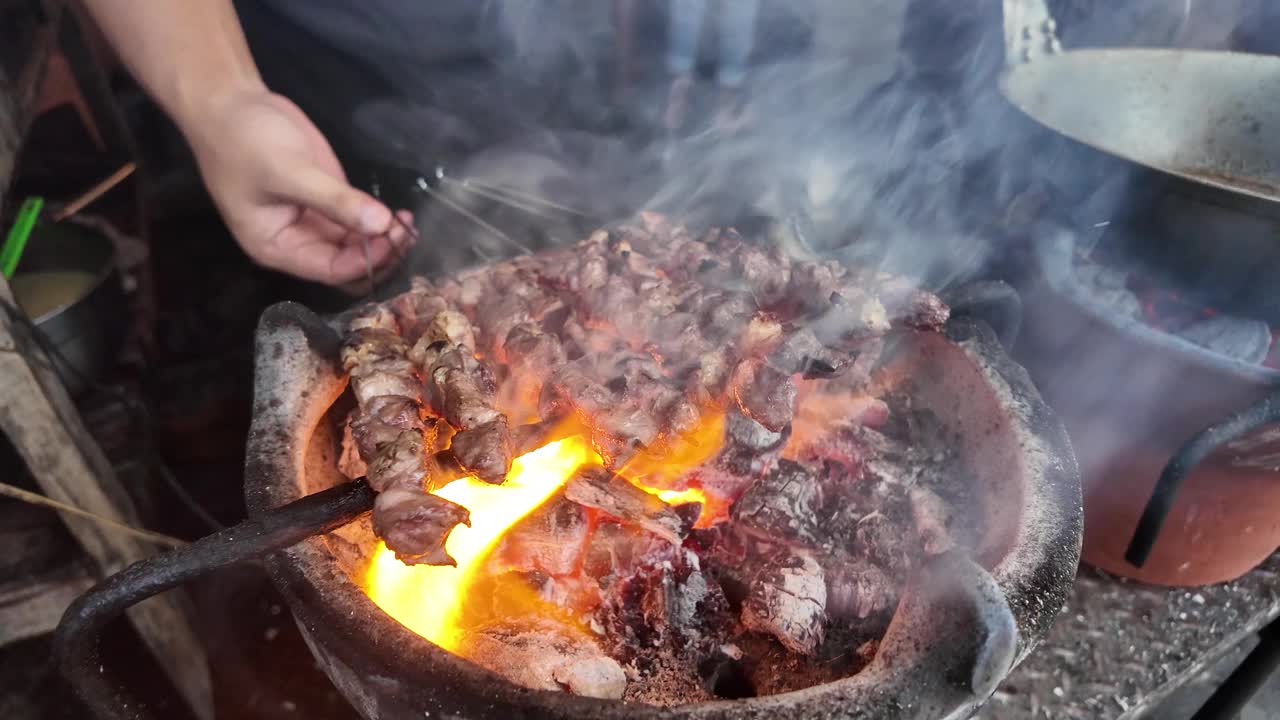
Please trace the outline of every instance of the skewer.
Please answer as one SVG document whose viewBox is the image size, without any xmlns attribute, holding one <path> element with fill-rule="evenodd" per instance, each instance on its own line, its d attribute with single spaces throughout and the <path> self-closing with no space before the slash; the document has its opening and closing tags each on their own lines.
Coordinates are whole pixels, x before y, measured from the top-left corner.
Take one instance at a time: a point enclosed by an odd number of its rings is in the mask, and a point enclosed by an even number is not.
<svg viewBox="0 0 1280 720">
<path fill-rule="evenodd" d="M 593 220 L 595 220 L 589 213 L 512 188 L 471 178 L 460 181 L 442 176 L 442 178 L 462 185 L 475 192 L 485 192 L 502 195 L 526 202 Z"/>
<path fill-rule="evenodd" d="M 128 162 L 117 170 L 111 175 L 98 183 L 55 213 L 52 218 L 54 222 L 59 222 L 71 216 L 93 202 L 127 178 L 136 170 L 136 163 Z"/>
<path fill-rule="evenodd" d="M 520 202 L 507 196 L 472 185 L 465 181 L 458 181 L 451 178 L 444 179 L 455 187 L 490 199 L 503 204 L 543 217 L 547 217 L 547 213 L 541 209 Z"/>
<path fill-rule="evenodd" d="M 533 252 L 526 246 L 508 235 L 504 232 L 481 218 L 466 208 L 431 187 L 424 178 L 419 178 L 418 187 L 430 196 L 476 223 L 500 239 L 520 250 L 524 254 L 529 255 Z"/>
</svg>

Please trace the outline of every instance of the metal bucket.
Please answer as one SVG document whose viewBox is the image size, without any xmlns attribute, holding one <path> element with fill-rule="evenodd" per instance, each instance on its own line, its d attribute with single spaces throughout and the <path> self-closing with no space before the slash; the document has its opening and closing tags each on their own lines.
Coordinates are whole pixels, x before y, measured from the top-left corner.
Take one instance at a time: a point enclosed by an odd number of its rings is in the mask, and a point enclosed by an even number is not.
<svg viewBox="0 0 1280 720">
<path fill-rule="evenodd" d="M 94 275 L 94 281 L 80 295 L 69 302 L 32 319 L 57 352 L 50 358 L 71 395 L 81 394 L 91 383 L 102 379 L 112 368 L 128 325 L 128 305 L 116 261 L 116 250 L 110 239 L 92 229 L 65 222 L 38 226 L 23 256 L 15 277 L 30 273 L 54 271 L 80 271 Z"/>
</svg>

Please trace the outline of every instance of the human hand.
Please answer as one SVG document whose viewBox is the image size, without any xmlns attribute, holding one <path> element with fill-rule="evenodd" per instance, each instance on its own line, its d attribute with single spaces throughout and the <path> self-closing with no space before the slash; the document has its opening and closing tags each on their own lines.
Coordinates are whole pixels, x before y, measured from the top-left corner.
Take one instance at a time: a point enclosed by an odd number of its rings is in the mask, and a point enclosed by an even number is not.
<svg viewBox="0 0 1280 720">
<path fill-rule="evenodd" d="M 402 225 L 394 220 L 389 209 L 369 195 L 350 186 L 337 159 L 325 138 L 298 107 L 286 98 L 265 90 L 244 91 L 213 104 L 194 127 L 185 128 L 209 192 L 235 238 L 252 259 L 264 266 L 310 280 L 337 286 L 364 278 L 370 267 L 380 276 L 414 240 Z M 397 214 L 409 226 L 413 216 L 405 210 Z"/>
</svg>

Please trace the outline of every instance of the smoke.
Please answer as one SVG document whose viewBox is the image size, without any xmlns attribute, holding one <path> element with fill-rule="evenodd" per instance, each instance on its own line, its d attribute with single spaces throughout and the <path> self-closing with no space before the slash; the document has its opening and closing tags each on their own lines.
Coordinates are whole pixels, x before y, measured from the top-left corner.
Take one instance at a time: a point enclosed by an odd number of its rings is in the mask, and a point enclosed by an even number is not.
<svg viewBox="0 0 1280 720">
<path fill-rule="evenodd" d="M 430 244 L 411 264 L 415 272 L 434 272 L 574 239 L 583 229 L 646 208 L 669 213 L 692 225 L 806 220 L 806 246 L 849 262 L 874 263 L 938 289 L 982 276 L 1003 258 L 1019 212 L 1034 206 L 1038 220 L 1081 229 L 1106 220 L 1126 203 L 1134 168 L 1055 135 L 1021 115 L 998 92 L 1004 37 L 1000 3 L 888 2 L 760 2 L 742 111 L 748 121 L 740 128 L 719 131 L 708 124 L 721 90 L 715 80 L 723 8 L 711 1 L 702 28 L 689 129 L 671 136 L 660 128 L 667 100 L 667 3 L 633 3 L 628 36 L 615 2 L 483 2 L 460 28 L 474 33 L 483 61 L 450 61 L 443 71 L 410 60 L 411 43 L 372 60 L 397 96 L 365 102 L 352 115 L 362 149 L 370 158 L 427 172 L 442 164 L 455 180 L 477 179 L 576 209 L 581 213 L 531 212 L 450 183 L 438 190 L 503 232 L 510 240 L 430 197 L 420 197 L 419 224 Z M 1187 44 L 1221 48 L 1229 39 L 1245 9 L 1223 5 L 1210 12 L 1184 0 L 1141 0 L 1116 9 L 1097 2 L 1062 0 L 1050 3 L 1066 46 Z M 616 83 L 625 68 L 633 78 L 624 89 Z"/>
</svg>

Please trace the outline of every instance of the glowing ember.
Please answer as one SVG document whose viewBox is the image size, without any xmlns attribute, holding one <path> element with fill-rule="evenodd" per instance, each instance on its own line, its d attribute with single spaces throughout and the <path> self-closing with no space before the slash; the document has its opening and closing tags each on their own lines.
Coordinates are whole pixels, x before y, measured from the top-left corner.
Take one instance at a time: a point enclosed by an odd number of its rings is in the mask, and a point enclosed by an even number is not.
<svg viewBox="0 0 1280 720">
<path fill-rule="evenodd" d="M 545 446 L 516 459 L 504 485 L 493 485 L 468 477 L 453 481 L 433 493 L 465 507 L 471 512 L 471 527 L 459 526 L 450 534 L 445 548 L 457 562 L 457 567 L 404 565 L 380 541 L 365 579 L 365 591 L 378 606 L 411 630 L 447 650 L 457 652 L 462 639 L 459 618 L 468 588 L 476 579 L 490 550 L 509 528 L 548 499 L 584 464 L 601 461 L 582 436 L 574 436 Z"/>
</svg>

